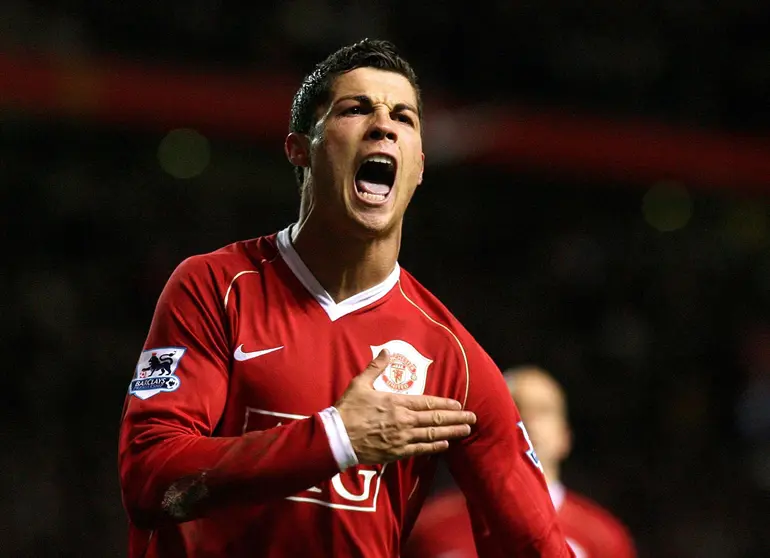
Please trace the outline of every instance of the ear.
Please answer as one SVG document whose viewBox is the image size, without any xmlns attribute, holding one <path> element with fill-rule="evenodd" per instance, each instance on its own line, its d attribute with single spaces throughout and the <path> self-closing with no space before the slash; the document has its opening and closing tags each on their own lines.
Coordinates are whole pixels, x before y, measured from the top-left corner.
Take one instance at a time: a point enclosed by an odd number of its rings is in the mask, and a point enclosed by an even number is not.
<svg viewBox="0 0 770 558">
<path fill-rule="evenodd" d="M 303 134 L 292 132 L 286 138 L 284 147 L 287 158 L 291 164 L 297 167 L 308 167 L 310 163 L 309 148 L 309 140 L 307 136 Z"/>
<path fill-rule="evenodd" d="M 418 180 L 417 184 L 419 185 L 422 184 L 424 171 L 425 158 L 425 154 L 423 152 L 421 155 L 421 166 Z"/>
</svg>

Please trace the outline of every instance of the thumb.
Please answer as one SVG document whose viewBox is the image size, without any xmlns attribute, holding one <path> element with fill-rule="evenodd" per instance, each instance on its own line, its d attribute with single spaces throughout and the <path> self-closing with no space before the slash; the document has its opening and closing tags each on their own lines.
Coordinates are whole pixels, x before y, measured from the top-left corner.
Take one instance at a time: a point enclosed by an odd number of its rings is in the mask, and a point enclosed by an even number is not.
<svg viewBox="0 0 770 558">
<path fill-rule="evenodd" d="M 371 361 L 361 374 L 361 376 L 369 385 L 373 384 L 374 380 L 386 369 L 390 362 L 390 352 L 386 349 L 382 349 L 378 355 Z"/>
</svg>

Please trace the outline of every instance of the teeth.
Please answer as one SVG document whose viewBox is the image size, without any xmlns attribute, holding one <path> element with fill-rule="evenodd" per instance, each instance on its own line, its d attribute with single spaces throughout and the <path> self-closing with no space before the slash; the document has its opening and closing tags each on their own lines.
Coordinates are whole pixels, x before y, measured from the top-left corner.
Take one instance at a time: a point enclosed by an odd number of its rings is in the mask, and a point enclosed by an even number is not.
<svg viewBox="0 0 770 558">
<path fill-rule="evenodd" d="M 378 201 L 382 201 L 387 197 L 384 195 L 378 194 L 374 194 L 366 192 L 358 191 L 359 195 L 366 200 L 378 202 Z"/>
<path fill-rule="evenodd" d="M 387 164 L 393 166 L 394 162 L 393 158 L 386 155 L 377 154 L 368 156 L 364 160 L 364 162 L 370 162 L 382 163 Z"/>
</svg>

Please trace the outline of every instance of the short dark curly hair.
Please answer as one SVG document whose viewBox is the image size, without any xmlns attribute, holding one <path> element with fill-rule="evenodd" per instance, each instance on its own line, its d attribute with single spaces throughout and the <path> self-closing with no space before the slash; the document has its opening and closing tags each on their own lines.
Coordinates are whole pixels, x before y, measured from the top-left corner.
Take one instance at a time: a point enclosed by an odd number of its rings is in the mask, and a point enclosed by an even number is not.
<svg viewBox="0 0 770 558">
<path fill-rule="evenodd" d="M 414 89 L 417 100 L 418 117 L 422 119 L 422 99 L 416 74 L 410 64 L 399 55 L 395 46 L 390 41 L 369 39 L 368 38 L 341 48 L 330 55 L 316 66 L 312 72 L 305 77 L 292 102 L 289 132 L 308 134 L 316 122 L 316 110 L 328 102 L 335 78 L 342 74 L 361 67 L 368 67 L 395 72 L 406 77 Z M 295 174 L 301 186 L 303 179 L 303 167 L 295 167 Z"/>
</svg>

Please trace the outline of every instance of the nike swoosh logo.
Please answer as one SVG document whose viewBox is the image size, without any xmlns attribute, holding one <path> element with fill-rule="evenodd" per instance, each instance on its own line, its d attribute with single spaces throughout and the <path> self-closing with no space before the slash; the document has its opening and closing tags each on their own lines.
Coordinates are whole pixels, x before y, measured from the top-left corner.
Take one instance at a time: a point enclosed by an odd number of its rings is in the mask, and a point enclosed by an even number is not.
<svg viewBox="0 0 770 558">
<path fill-rule="evenodd" d="M 251 352 L 243 352 L 243 343 L 234 351 L 234 356 L 235 360 L 240 361 L 244 361 L 252 359 L 284 348 L 284 346 L 277 347 L 269 349 Z"/>
</svg>

